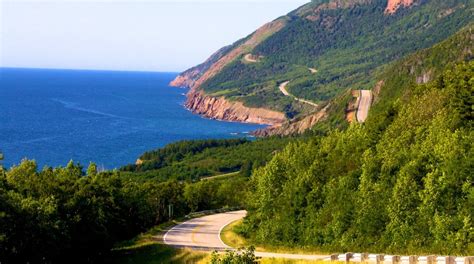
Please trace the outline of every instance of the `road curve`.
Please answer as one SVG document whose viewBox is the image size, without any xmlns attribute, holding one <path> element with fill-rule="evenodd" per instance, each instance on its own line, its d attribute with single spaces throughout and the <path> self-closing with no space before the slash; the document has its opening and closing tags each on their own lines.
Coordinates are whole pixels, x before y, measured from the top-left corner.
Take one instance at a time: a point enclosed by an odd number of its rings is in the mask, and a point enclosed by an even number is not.
<svg viewBox="0 0 474 264">
<path fill-rule="evenodd" d="M 244 217 L 247 212 L 243 210 L 205 216 L 187 221 L 172 228 L 164 235 L 163 239 L 165 244 L 178 248 L 189 248 L 194 250 L 209 251 L 219 250 L 217 251 L 231 250 L 232 248 L 224 243 L 220 238 L 220 234 L 223 228 L 229 224 Z M 262 252 L 256 252 L 255 255 L 259 257 L 272 258 L 297 259 L 314 260 L 321 260 L 326 259 L 331 256 L 325 255 L 315 255 L 293 254 Z"/>
<path fill-rule="evenodd" d="M 211 215 L 195 218 L 175 226 L 166 233 L 163 238 L 165 244 L 175 247 L 182 248 L 189 248 L 199 250 L 204 250 L 208 251 L 232 249 L 223 243 L 220 238 L 221 229 L 232 222 L 241 219 L 246 216 L 246 211 L 233 211 L 235 212 L 230 212 Z"/>
<path fill-rule="evenodd" d="M 305 103 L 311 105 L 315 107 L 318 107 L 318 105 L 310 101 L 304 99 L 298 98 L 291 94 L 286 90 L 286 86 L 288 85 L 290 81 L 285 81 L 287 82 L 284 82 L 279 85 L 279 89 L 285 96 L 289 96 L 294 98 L 296 100 L 300 102 Z"/>
<path fill-rule="evenodd" d="M 356 115 L 358 123 L 363 123 L 367 119 L 368 113 L 372 103 L 372 92 L 369 90 L 360 90 L 360 94 L 359 103 Z"/>
</svg>

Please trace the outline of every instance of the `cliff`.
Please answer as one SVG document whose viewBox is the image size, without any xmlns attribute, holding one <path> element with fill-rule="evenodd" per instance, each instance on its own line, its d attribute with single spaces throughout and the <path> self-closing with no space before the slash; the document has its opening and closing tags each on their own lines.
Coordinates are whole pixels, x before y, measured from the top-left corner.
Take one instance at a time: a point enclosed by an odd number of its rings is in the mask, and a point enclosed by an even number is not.
<svg viewBox="0 0 474 264">
<path fill-rule="evenodd" d="M 318 110 L 303 108 L 297 100 L 292 100 L 279 91 L 278 84 L 289 81 L 292 83 L 288 88 L 295 97 L 325 105 L 349 89 L 358 90 L 372 89 L 371 85 L 377 82 L 377 71 L 408 55 L 431 46 L 447 38 L 471 21 L 473 4 L 470 0 L 447 1 L 441 0 L 314 0 L 309 3 L 263 26 L 248 36 L 218 51 L 203 63 L 180 74 L 170 85 L 190 88 L 186 105 L 193 112 L 208 117 L 223 120 L 277 125 L 257 134 L 281 134 L 298 133 L 323 119 L 332 120 L 336 112 L 330 111 L 322 115 Z M 337 112 L 336 122 L 330 123 L 339 125 L 344 116 Z M 429 73 L 420 76 L 420 82 L 424 82 L 430 78 Z M 346 104 L 334 104 L 343 112 Z M 290 123 L 285 116 L 294 118 Z M 318 69 L 317 73 L 307 69 Z M 255 104 L 262 108 L 251 108 Z"/>
<path fill-rule="evenodd" d="M 411 6 L 414 2 L 414 0 L 388 0 L 387 6 L 385 10 L 385 13 L 388 14 L 392 14 L 396 12 L 400 7 L 407 7 Z"/>
<path fill-rule="evenodd" d="M 186 107 L 194 113 L 199 114 L 206 117 L 220 120 L 273 125 L 278 125 L 286 121 L 284 113 L 261 108 L 251 108 L 247 107 L 241 102 L 231 102 L 222 97 L 217 98 L 205 95 L 204 91 L 200 90 L 200 86 L 208 80 L 216 75 L 226 66 L 247 53 L 250 50 L 254 48 L 265 39 L 283 28 L 286 22 L 286 18 L 281 18 L 268 23 L 261 27 L 249 36 L 233 44 L 222 49 L 215 53 L 205 62 L 184 72 L 175 78 L 170 84 L 170 86 L 179 87 L 187 87 L 191 89 L 187 96 Z"/>
<path fill-rule="evenodd" d="M 236 101 L 231 101 L 227 100 L 222 97 L 216 97 L 206 96 L 203 92 L 189 92 L 185 106 L 194 113 L 201 115 L 208 118 L 220 120 L 240 122 L 248 123 L 263 124 L 275 126 L 279 126 L 287 120 L 283 113 L 262 108 L 252 108 L 244 106 L 242 102 Z"/>
<path fill-rule="evenodd" d="M 273 126 L 255 131 L 250 134 L 255 136 L 262 137 L 277 135 L 282 135 L 284 136 L 297 134 L 301 134 L 310 129 L 319 122 L 323 120 L 327 117 L 327 110 L 330 105 L 328 104 L 326 107 L 318 111 L 299 120 L 292 121 L 288 121 L 282 124 Z"/>
<path fill-rule="evenodd" d="M 233 48 L 232 45 L 223 47 L 209 57 L 206 61 L 198 65 L 187 70 L 176 77 L 170 84 L 170 86 L 177 87 L 189 87 L 189 88 L 193 86 L 195 81 L 201 77 L 203 73 L 207 71 L 213 64 L 224 56 L 227 52 Z"/>
</svg>

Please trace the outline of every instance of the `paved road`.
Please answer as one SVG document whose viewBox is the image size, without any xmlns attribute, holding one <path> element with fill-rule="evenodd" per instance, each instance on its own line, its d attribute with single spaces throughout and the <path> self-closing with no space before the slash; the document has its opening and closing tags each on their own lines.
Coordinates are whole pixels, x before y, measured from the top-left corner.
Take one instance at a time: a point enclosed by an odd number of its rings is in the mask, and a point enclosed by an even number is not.
<svg viewBox="0 0 474 264">
<path fill-rule="evenodd" d="M 246 211 L 233 211 L 235 212 L 230 212 L 205 216 L 198 218 L 192 219 L 176 226 L 171 229 L 164 235 L 164 243 L 174 247 L 183 248 L 190 248 L 195 250 L 210 251 L 218 250 L 220 251 L 233 249 L 222 242 L 220 238 L 220 234 L 223 228 L 234 221 L 241 219 L 246 215 Z M 286 254 L 278 253 L 256 252 L 256 256 L 260 257 L 273 258 L 297 259 L 316 260 L 326 259 L 331 256 L 323 255 Z"/>
<path fill-rule="evenodd" d="M 290 96 L 289 92 L 286 89 L 286 87 L 289 83 L 289 81 L 288 81 L 281 83 L 279 86 L 279 90 L 286 96 Z"/>
<path fill-rule="evenodd" d="M 298 98 L 289 93 L 286 89 L 286 87 L 289 83 L 289 81 L 288 81 L 281 83 L 279 86 L 279 90 L 286 96 L 290 96 L 294 98 L 296 100 L 300 102 L 305 103 L 311 105 L 315 107 L 319 107 L 318 106 L 317 104 L 310 101 L 304 99 Z"/>
<path fill-rule="evenodd" d="M 252 56 L 252 54 L 247 54 L 244 56 L 244 60 L 251 63 L 257 63 L 258 61 L 257 59 L 253 59 Z"/>
<path fill-rule="evenodd" d="M 236 211 L 232 212 L 210 215 L 192 219 L 176 226 L 169 230 L 164 236 L 164 243 L 176 247 L 181 247 L 203 250 L 223 250 L 231 248 L 223 243 L 220 238 L 220 232 L 223 227 L 237 220 L 241 219 L 246 215 L 246 211 Z"/>
<path fill-rule="evenodd" d="M 360 123 L 364 123 L 368 115 L 368 113 L 372 103 L 372 92 L 369 90 L 360 90 L 361 94 L 360 95 L 358 109 L 356 114 L 357 120 Z"/>
</svg>

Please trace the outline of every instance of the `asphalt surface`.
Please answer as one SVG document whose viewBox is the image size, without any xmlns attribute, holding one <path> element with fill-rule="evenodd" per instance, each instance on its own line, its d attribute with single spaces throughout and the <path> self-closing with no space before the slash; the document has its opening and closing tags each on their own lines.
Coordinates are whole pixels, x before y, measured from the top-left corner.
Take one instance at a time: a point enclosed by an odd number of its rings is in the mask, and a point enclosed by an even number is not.
<svg viewBox="0 0 474 264">
<path fill-rule="evenodd" d="M 163 238 L 165 243 L 174 247 L 183 248 L 189 248 L 199 250 L 204 250 L 208 251 L 232 249 L 223 243 L 220 238 L 220 233 L 221 229 L 232 222 L 241 219 L 246 215 L 246 211 L 233 211 L 235 212 L 230 212 L 205 216 L 199 218 L 195 218 L 175 226 L 166 233 Z"/>
<path fill-rule="evenodd" d="M 286 90 L 286 86 L 288 85 L 290 81 L 288 81 L 281 83 L 279 86 L 279 90 L 286 96 L 290 96 L 294 98 L 296 100 L 300 102 L 305 103 L 311 105 L 315 107 L 318 107 L 318 105 L 310 101 L 304 99 L 298 98 L 292 95 Z"/>
<path fill-rule="evenodd" d="M 367 118 L 372 102 L 372 92 L 369 90 L 361 90 L 361 96 L 360 94 L 358 109 L 356 114 L 357 120 L 360 123 L 364 123 Z"/>
<path fill-rule="evenodd" d="M 207 251 L 212 251 L 216 250 L 221 251 L 228 250 L 232 250 L 232 248 L 224 243 L 220 238 L 220 234 L 223 228 L 234 221 L 241 219 L 246 216 L 246 211 L 236 211 L 230 212 L 205 216 L 198 218 L 192 219 L 176 226 L 169 230 L 163 237 L 165 244 L 178 248 L 189 248 L 194 250 Z M 319 260 L 326 259 L 331 256 L 323 255 L 286 254 L 283 253 L 257 252 L 254 254 L 259 257 L 272 258 L 298 259 L 313 260 Z"/>
</svg>

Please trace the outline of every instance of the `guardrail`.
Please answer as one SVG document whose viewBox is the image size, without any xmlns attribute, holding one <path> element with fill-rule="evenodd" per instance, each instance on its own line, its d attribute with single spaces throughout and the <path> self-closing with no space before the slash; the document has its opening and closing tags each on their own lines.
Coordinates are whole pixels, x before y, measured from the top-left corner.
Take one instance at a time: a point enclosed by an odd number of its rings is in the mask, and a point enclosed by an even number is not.
<svg viewBox="0 0 474 264">
<path fill-rule="evenodd" d="M 357 253 L 346 253 L 344 254 L 334 254 L 323 260 L 330 261 L 337 261 L 354 262 L 384 264 L 388 263 L 395 264 L 474 264 L 474 257 L 472 256 L 463 257 L 449 256 L 438 256 L 434 255 L 426 256 L 418 256 L 414 255 L 410 256 L 390 255 L 379 254 Z"/>
<path fill-rule="evenodd" d="M 227 207 L 229 208 L 224 208 L 209 210 L 202 211 L 190 213 L 184 217 L 188 219 L 212 214 L 229 212 L 232 211 L 242 210 L 244 208 L 240 207 Z"/>
</svg>

